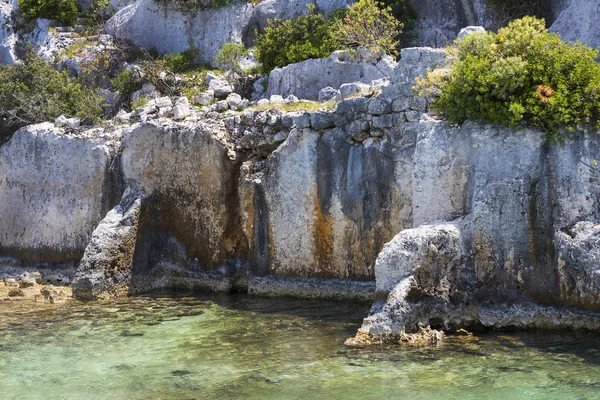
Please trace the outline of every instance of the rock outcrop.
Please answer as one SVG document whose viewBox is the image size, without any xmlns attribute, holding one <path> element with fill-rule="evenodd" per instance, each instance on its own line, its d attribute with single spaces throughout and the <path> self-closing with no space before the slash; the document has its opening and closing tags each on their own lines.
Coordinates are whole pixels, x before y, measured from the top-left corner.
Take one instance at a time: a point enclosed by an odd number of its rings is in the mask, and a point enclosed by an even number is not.
<svg viewBox="0 0 600 400">
<path fill-rule="evenodd" d="M 414 29 L 413 36 L 410 40 L 413 45 L 437 47 L 445 47 L 452 43 L 457 37 L 461 29 L 466 26 L 483 26 L 487 29 L 492 28 L 494 24 L 494 17 L 492 12 L 487 8 L 485 0 L 450 0 L 446 1 L 426 0 L 408 0 L 415 11 L 417 16 Z"/>
<path fill-rule="evenodd" d="M 396 62 L 389 56 L 380 57 L 370 52 L 362 56 L 353 57 L 346 51 L 335 51 L 328 58 L 316 59 L 311 59 L 281 68 L 276 68 L 269 74 L 267 89 L 261 97 L 269 97 L 273 95 L 280 95 L 284 97 L 294 95 L 301 99 L 318 100 L 320 90 L 328 86 L 338 90 L 343 83 L 360 82 L 371 85 L 374 80 L 387 79 L 396 66 Z"/>
<path fill-rule="evenodd" d="M 90 299 L 162 289 L 242 290 L 257 294 L 341 298 L 378 298 L 371 314 L 365 321 L 359 335 L 391 339 L 428 325 L 437 330 L 479 327 L 576 327 L 596 329 L 600 326 L 600 282 L 597 272 L 600 174 L 593 162 L 600 144 L 599 133 L 581 130 L 565 143 L 548 143 L 543 132 L 470 122 L 454 127 L 430 114 L 428 100 L 413 92 L 414 78 L 448 62 L 444 49 L 406 48 L 380 93 L 342 99 L 334 108 L 306 111 L 254 110 L 216 112 L 207 107 L 199 111 L 186 103 L 185 116 L 173 120 L 165 110 L 183 101 L 161 98 L 129 118 L 137 123 L 70 133 L 49 123 L 28 127 L 17 133 L 0 151 L 0 204 L 4 206 L 0 242 L 2 255 L 38 262 L 74 261 L 82 257 L 74 287 L 77 298 Z"/>
<path fill-rule="evenodd" d="M 246 31 L 252 14 L 252 6 L 244 2 L 232 2 L 229 6 L 218 8 L 211 8 L 190 12 L 179 9 L 174 6 L 166 6 L 153 0 L 138 0 L 137 2 L 118 11 L 106 24 L 106 31 L 117 38 L 130 40 L 139 46 L 150 49 L 155 48 L 158 52 L 169 54 L 182 52 L 193 47 L 200 52 L 198 61 L 210 64 L 214 63 L 214 57 L 223 44 L 232 41 L 241 42 Z"/>
<path fill-rule="evenodd" d="M 114 192 L 118 192 L 118 179 L 110 169 L 119 135 L 104 135 L 97 131 L 89 132 L 89 136 L 70 134 L 50 123 L 45 123 L 21 128 L 0 150 L 0 204 L 2 216 L 0 220 L 0 252 L 2 256 L 42 262 L 67 262 L 81 259 L 93 231 L 108 210 L 114 206 Z"/>
<path fill-rule="evenodd" d="M 107 214 L 94 231 L 80 263 L 73 284 L 73 290 L 77 299 L 86 300 L 123 296 L 128 294 L 139 223 L 141 204 L 141 197 L 133 193 L 126 193 L 121 203 L 111 210 Z"/>
<path fill-rule="evenodd" d="M 568 41 L 579 41 L 591 47 L 600 48 L 600 27 L 598 23 L 600 19 L 600 3 L 594 1 L 572 0 L 568 0 L 563 5 L 554 22 L 550 28 L 550 30 L 558 33 L 563 40 Z"/>
<path fill-rule="evenodd" d="M 13 18 L 17 8 L 17 0 L 9 0 L 0 3 L 0 64 L 12 64 L 17 60 L 16 51 L 16 47 L 18 39 L 15 29 Z"/>
</svg>

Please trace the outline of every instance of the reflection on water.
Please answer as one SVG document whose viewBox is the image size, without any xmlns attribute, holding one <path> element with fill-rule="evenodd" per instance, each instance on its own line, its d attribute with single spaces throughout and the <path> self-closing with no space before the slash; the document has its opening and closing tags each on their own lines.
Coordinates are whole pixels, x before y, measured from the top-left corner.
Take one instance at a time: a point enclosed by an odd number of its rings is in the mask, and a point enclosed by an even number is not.
<svg viewBox="0 0 600 400">
<path fill-rule="evenodd" d="M 354 334 L 370 305 L 282 299 L 265 299 L 236 295 L 186 298 L 134 298 L 119 301 L 36 306 L 20 303 L 0 302 L 0 399 L 265 399 L 530 399 L 600 399 L 600 337 L 590 334 L 497 334 L 471 338 L 452 338 L 439 348 L 413 349 L 386 347 L 349 348 L 342 345 L 345 339 Z"/>
</svg>

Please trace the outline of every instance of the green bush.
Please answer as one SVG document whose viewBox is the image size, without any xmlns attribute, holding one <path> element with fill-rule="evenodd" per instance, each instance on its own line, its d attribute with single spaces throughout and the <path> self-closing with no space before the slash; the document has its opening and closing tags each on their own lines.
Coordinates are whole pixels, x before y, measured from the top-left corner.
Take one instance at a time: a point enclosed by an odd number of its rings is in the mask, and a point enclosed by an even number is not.
<svg viewBox="0 0 600 400">
<path fill-rule="evenodd" d="M 240 63 L 242 57 L 248 55 L 248 51 L 245 48 L 243 44 L 234 42 L 225 43 L 221 48 L 215 58 L 215 60 L 220 69 L 225 70 L 230 70 L 238 74 L 243 74 L 243 72 Z"/>
<path fill-rule="evenodd" d="M 67 72 L 59 72 L 54 69 L 42 58 L 29 49 L 25 57 L 24 62 L 0 68 L 0 115 L 8 125 L 17 127 L 32 123 L 47 121 L 52 121 L 62 114 L 71 117 L 79 117 L 85 123 L 99 122 L 103 112 L 103 98 L 95 94 L 93 90 L 79 83 L 77 79 L 69 77 Z"/>
<path fill-rule="evenodd" d="M 72 25 L 78 16 L 78 10 L 76 4 L 76 0 L 18 0 L 19 7 L 25 18 L 30 19 L 42 18 L 58 20 L 68 25 Z"/>
<path fill-rule="evenodd" d="M 124 69 L 118 76 L 111 80 L 111 85 L 114 90 L 118 92 L 121 97 L 126 97 L 139 88 L 139 83 L 134 80 L 132 70 L 128 69 Z"/>
<path fill-rule="evenodd" d="M 268 73 L 276 67 L 280 67 L 312 58 L 320 58 L 328 56 L 340 46 L 333 36 L 336 22 L 339 18 L 339 13 L 332 14 L 328 19 L 316 12 L 314 5 L 308 5 L 308 15 L 284 21 L 277 19 L 270 20 L 263 34 L 258 36 L 256 41 L 257 59 L 261 62 L 263 72 Z"/>
<path fill-rule="evenodd" d="M 449 118 L 460 123 L 467 119 L 482 119 L 496 123 L 511 125 L 525 124 L 544 129 L 550 137 L 555 137 L 563 126 L 571 130 L 577 125 L 592 123 L 600 128 L 600 65 L 594 61 L 598 52 L 579 43 L 564 43 L 556 34 L 547 32 L 544 21 L 533 17 L 526 17 L 512 22 L 497 33 L 474 34 L 456 43 L 455 58 L 450 72 L 443 79 L 435 79 L 435 74 L 430 74 L 429 79 L 420 83 L 428 90 L 439 90 L 440 98 L 433 104 Z"/>
<path fill-rule="evenodd" d="M 392 14 L 403 27 L 401 32 L 395 37 L 396 41 L 403 44 L 410 42 L 412 39 L 415 23 L 417 16 L 416 12 L 407 0 L 381 0 L 378 4 L 380 8 L 389 8 Z"/>
<path fill-rule="evenodd" d="M 163 56 L 163 59 L 165 63 L 165 68 L 170 71 L 174 73 L 183 73 L 188 71 L 196 67 L 196 61 L 199 55 L 199 51 L 194 47 L 189 48 L 191 49 L 186 50 L 181 53 L 175 54 L 171 54 Z"/>
<path fill-rule="evenodd" d="M 392 13 L 391 8 L 382 6 L 382 4 L 375 0 L 361 0 L 349 6 L 346 14 L 343 19 L 337 22 L 334 37 L 339 43 L 351 48 L 365 48 L 374 51 L 384 53 L 395 53 L 396 49 L 399 44 L 395 39 L 401 32 L 403 27 Z"/>
</svg>

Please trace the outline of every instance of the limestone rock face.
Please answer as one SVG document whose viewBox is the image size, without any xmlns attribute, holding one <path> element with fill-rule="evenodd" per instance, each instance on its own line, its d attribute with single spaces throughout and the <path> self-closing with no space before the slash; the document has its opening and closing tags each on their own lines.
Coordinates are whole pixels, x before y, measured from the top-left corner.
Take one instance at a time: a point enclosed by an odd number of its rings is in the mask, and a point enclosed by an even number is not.
<svg viewBox="0 0 600 400">
<path fill-rule="evenodd" d="M 170 6 L 166 7 L 158 4 L 153 0 L 138 0 L 137 2 L 118 11 L 106 24 L 106 31 L 117 38 L 130 40 L 142 47 L 149 48 L 155 48 L 161 53 L 179 53 L 190 48 L 191 42 L 200 53 L 200 61 L 207 63 L 214 63 L 214 58 L 218 51 L 224 43 L 234 41 L 241 42 L 246 31 L 252 14 L 252 6 L 244 2 L 235 2 L 225 7 L 187 12 Z"/>
<path fill-rule="evenodd" d="M 376 304 L 372 315 L 366 319 L 359 333 L 382 337 L 416 331 L 419 323 L 438 328 L 452 329 L 479 324 L 491 327 L 508 326 L 547 328 L 575 326 L 595 329 L 600 320 L 597 262 L 600 246 L 596 238 L 598 223 L 596 195 L 599 191 L 598 172 L 591 164 L 597 136 L 578 132 L 580 137 L 572 142 L 547 145 L 543 133 L 532 130 L 514 130 L 467 122 L 461 127 L 450 127 L 440 121 L 421 121 L 413 159 L 412 202 L 413 206 L 412 223 L 416 228 L 400 232 L 381 252 L 376 263 L 377 293 L 388 295 L 387 301 Z M 421 284 L 417 273 L 425 265 L 432 266 L 423 275 L 427 277 L 444 277 L 443 292 L 436 280 Z M 450 221 L 458 233 L 444 238 L 440 232 Z M 446 252 L 440 252 L 439 243 L 447 244 Z M 441 254 L 440 262 L 432 261 Z"/>
<path fill-rule="evenodd" d="M 494 23 L 493 15 L 487 8 L 484 0 L 448 0 L 444 1 L 430 0 L 409 0 L 417 15 L 415 27 L 415 36 L 412 41 L 414 45 L 420 46 L 441 47 L 445 47 L 456 39 L 461 29 L 467 26 L 481 26 L 488 28 Z"/>
<path fill-rule="evenodd" d="M 241 210 L 249 210 L 247 236 L 252 246 L 255 274 L 262 275 L 272 273 L 285 276 L 314 276 L 339 279 L 370 280 L 374 279 L 374 262 L 379 250 L 398 228 L 410 226 L 411 201 L 409 195 L 402 189 L 409 184 L 411 171 L 409 163 L 410 151 L 406 150 L 414 139 L 410 132 L 402 131 L 390 132 L 390 136 L 366 146 L 349 144 L 345 131 L 338 128 L 327 130 L 321 134 L 309 128 L 297 129 L 291 131 L 287 139 L 267 160 L 266 168 L 267 174 L 258 182 L 248 183 L 251 197 L 242 202 Z"/>
<path fill-rule="evenodd" d="M 388 56 L 378 60 L 364 61 L 359 58 L 353 59 L 346 51 L 335 51 L 328 58 L 318 59 L 311 59 L 298 63 L 292 64 L 282 68 L 277 68 L 272 71 L 269 76 L 267 91 L 263 96 L 280 95 L 286 97 L 292 94 L 301 99 L 318 100 L 320 90 L 329 86 L 338 90 L 342 84 L 352 82 L 360 82 L 371 85 L 372 81 L 388 77 L 397 64 Z"/>
<path fill-rule="evenodd" d="M 9 0 L 0 3 L 0 64 L 12 64 L 17 60 L 16 51 L 16 47 L 18 39 L 14 26 L 13 15 L 17 9 L 17 0 Z"/>
<path fill-rule="evenodd" d="M 0 205 L 4 216 L 0 221 L 0 247 L 2 255 L 33 261 L 60 262 L 80 259 L 95 227 L 113 205 L 110 167 L 114 150 L 107 139 L 72 136 L 64 133 L 48 122 L 23 128 L 14 134 L 10 141 L 0 149 Z"/>
<path fill-rule="evenodd" d="M 568 41 L 580 41 L 588 46 L 596 48 L 600 47 L 600 27 L 598 23 L 600 19 L 600 3 L 592 0 L 568 0 L 561 10 L 558 14 L 556 19 L 549 29 L 558 33 L 563 40 Z"/>
<path fill-rule="evenodd" d="M 138 240 L 134 264 L 131 291 L 147 290 L 162 279 L 176 279 L 178 275 L 169 273 L 165 268 L 189 270 L 190 274 L 195 272 L 216 270 L 231 259 L 245 255 L 245 245 L 242 240 L 242 233 L 237 222 L 237 200 L 236 189 L 238 165 L 230 159 L 227 146 L 218 140 L 211 131 L 201 125 L 190 127 L 171 127 L 154 123 L 147 123 L 133 127 L 123 140 L 121 162 L 126 187 L 145 193 L 138 230 Z M 156 275 L 152 275 L 153 268 Z"/>
<path fill-rule="evenodd" d="M 600 305 L 600 224 L 588 221 L 582 221 L 575 224 L 568 232 L 556 231 L 555 241 L 558 254 L 558 269 L 560 280 L 560 290 L 561 300 L 569 304 L 585 308 L 599 309 Z"/>
<path fill-rule="evenodd" d="M 126 193 L 122 202 L 109 212 L 94 231 L 81 261 L 73 283 L 74 296 L 81 300 L 90 300 L 103 299 L 127 295 L 130 282 L 136 243 L 139 220 L 142 199 L 133 193 Z"/>
</svg>

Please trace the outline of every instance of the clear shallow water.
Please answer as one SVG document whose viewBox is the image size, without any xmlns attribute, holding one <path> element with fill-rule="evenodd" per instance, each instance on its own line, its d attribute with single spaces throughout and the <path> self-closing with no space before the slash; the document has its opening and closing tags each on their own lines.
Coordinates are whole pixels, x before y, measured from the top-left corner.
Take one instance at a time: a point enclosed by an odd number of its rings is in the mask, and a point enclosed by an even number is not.
<svg viewBox="0 0 600 400">
<path fill-rule="evenodd" d="M 344 340 L 355 333 L 369 305 L 281 299 L 265 299 L 237 295 L 187 298 L 136 298 L 113 302 L 35 306 L 5 302 L 0 304 L 0 399 L 329 399 L 600 399 L 600 336 L 585 334 L 497 334 L 474 338 L 452 338 L 440 348 L 414 349 L 375 346 L 360 349 L 344 347 Z"/>
</svg>

